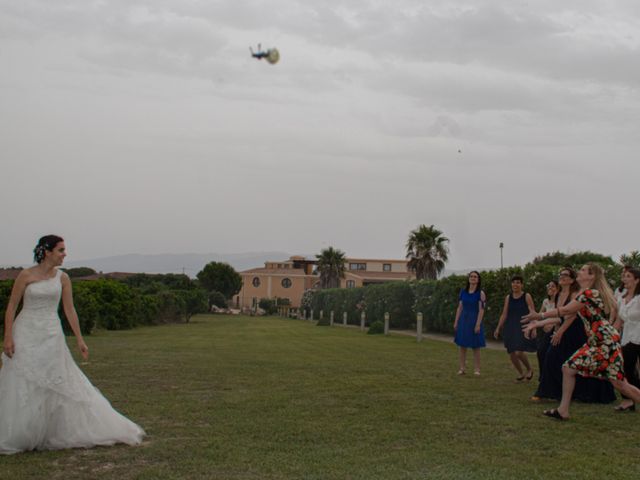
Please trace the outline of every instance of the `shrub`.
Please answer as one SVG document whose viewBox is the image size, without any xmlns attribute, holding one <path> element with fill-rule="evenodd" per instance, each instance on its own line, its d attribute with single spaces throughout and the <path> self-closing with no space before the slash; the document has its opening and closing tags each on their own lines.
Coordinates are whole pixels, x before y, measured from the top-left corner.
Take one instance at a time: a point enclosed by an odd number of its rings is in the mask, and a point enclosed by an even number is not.
<svg viewBox="0 0 640 480">
<path fill-rule="evenodd" d="M 276 313 L 277 309 L 276 301 L 277 300 L 273 299 L 261 298 L 258 303 L 258 307 L 263 310 L 264 310 L 267 315 L 272 315 Z"/>
<path fill-rule="evenodd" d="M 209 292 L 209 302 L 210 306 L 215 306 L 219 308 L 227 308 L 227 300 L 223 294 L 221 292 L 213 290 L 214 291 Z"/>
<path fill-rule="evenodd" d="M 384 334 L 384 325 L 383 321 L 377 320 L 370 325 L 370 326 L 367 332 L 367 334 Z"/>
</svg>

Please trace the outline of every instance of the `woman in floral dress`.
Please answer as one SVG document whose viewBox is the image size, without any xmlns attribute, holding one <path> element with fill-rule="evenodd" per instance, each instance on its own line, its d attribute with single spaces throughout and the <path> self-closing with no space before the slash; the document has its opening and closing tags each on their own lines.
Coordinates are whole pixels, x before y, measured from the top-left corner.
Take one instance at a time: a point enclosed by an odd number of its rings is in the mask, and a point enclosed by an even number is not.
<svg viewBox="0 0 640 480">
<path fill-rule="evenodd" d="M 576 375 L 607 380 L 619 391 L 636 402 L 640 402 L 640 390 L 626 381 L 624 374 L 622 354 L 619 333 L 608 321 L 610 313 L 615 311 L 615 300 L 612 291 L 605 279 L 603 270 L 598 264 L 588 263 L 579 270 L 577 280 L 582 289 L 576 299 L 564 306 L 560 306 L 548 312 L 538 313 L 532 312 L 522 318 L 528 321 L 550 317 L 559 317 L 576 313 L 583 323 L 587 332 L 587 342 L 563 364 L 563 375 L 562 398 L 558 408 L 544 411 L 545 415 L 561 420 L 569 419 L 569 410 L 576 381 Z"/>
</svg>

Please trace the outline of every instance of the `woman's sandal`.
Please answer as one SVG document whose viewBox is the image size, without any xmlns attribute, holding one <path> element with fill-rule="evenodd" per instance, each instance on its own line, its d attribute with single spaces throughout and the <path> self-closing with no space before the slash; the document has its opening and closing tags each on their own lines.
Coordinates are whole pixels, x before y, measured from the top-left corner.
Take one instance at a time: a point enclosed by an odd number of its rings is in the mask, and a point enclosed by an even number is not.
<svg viewBox="0 0 640 480">
<path fill-rule="evenodd" d="M 619 412 L 631 412 L 635 411 L 635 403 L 632 404 L 625 407 L 624 407 L 621 405 L 616 406 L 614 409 L 614 411 Z"/>
<path fill-rule="evenodd" d="M 457 375 L 465 375 L 465 370 L 463 369 L 459 369 L 457 373 Z"/>
<path fill-rule="evenodd" d="M 551 409 L 549 410 L 545 410 L 543 411 L 543 415 L 562 421 L 565 421 L 569 419 L 569 417 L 564 417 L 559 413 L 557 409 Z"/>
<path fill-rule="evenodd" d="M 532 369 L 526 376 L 525 378 L 528 382 L 529 381 L 533 378 L 534 373 Z"/>
<path fill-rule="evenodd" d="M 521 383 L 525 378 L 525 376 L 520 376 L 515 379 L 516 384 L 517 383 Z"/>
</svg>

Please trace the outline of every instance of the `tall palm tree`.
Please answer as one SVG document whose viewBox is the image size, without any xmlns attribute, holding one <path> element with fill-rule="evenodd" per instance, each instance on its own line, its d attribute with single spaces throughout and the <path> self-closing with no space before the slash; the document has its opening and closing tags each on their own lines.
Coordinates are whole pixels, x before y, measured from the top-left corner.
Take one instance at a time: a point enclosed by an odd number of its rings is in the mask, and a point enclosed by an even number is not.
<svg viewBox="0 0 640 480">
<path fill-rule="evenodd" d="M 428 227 L 425 225 L 421 225 L 411 232 L 406 245 L 407 251 L 408 267 L 415 271 L 417 279 L 437 279 L 438 275 L 444 270 L 445 264 L 448 260 L 449 249 L 447 245 L 450 240 L 442 235 L 444 233 L 437 229 L 432 225 Z"/>
<path fill-rule="evenodd" d="M 338 288 L 340 285 L 340 279 L 344 278 L 345 268 L 345 253 L 330 246 L 331 247 L 321 250 L 320 254 L 316 255 L 317 261 L 317 269 L 320 274 L 320 280 L 321 288 Z"/>
</svg>

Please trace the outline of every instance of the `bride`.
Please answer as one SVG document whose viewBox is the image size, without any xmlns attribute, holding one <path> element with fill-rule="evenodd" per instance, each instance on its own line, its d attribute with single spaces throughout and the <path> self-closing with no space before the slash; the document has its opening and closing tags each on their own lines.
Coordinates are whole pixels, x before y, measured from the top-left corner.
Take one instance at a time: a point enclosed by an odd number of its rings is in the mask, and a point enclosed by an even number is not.
<svg viewBox="0 0 640 480">
<path fill-rule="evenodd" d="M 61 237 L 49 235 L 40 239 L 34 251 L 35 266 L 22 271 L 16 279 L 6 310 L 2 364 L 0 371 L 0 454 L 9 454 L 36 449 L 47 450 L 124 443 L 131 445 L 139 444 L 146 433 L 140 427 L 117 412 L 89 381 L 74 362 L 68 349 L 57 312 L 61 297 L 65 314 L 76 338 L 79 351 L 84 359 L 88 359 L 89 351 L 83 339 L 73 301 L 71 283 L 67 274 L 58 269 L 66 256 L 65 245 Z M 22 298 L 23 307 L 18 316 L 14 316 Z"/>
</svg>

